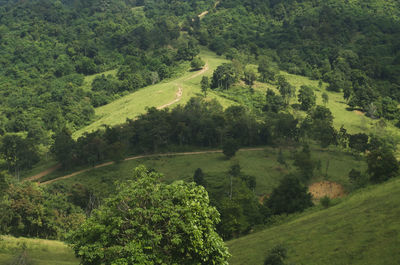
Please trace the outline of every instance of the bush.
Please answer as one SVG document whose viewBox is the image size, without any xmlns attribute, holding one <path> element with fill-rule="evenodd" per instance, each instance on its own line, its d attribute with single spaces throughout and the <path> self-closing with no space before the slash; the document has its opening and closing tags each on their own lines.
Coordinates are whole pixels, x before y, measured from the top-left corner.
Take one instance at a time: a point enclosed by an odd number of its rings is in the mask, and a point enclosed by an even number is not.
<svg viewBox="0 0 400 265">
<path fill-rule="evenodd" d="M 320 201 L 321 205 L 325 208 L 328 208 L 331 204 L 331 199 L 327 196 L 325 196 L 321 198 Z"/>
</svg>

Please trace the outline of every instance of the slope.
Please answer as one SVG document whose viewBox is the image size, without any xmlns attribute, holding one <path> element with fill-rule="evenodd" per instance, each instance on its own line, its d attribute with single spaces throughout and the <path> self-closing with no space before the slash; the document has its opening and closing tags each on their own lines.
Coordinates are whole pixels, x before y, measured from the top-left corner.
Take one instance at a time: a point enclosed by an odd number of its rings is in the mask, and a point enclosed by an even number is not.
<svg viewBox="0 0 400 265">
<path fill-rule="evenodd" d="M 400 179 L 398 178 L 381 185 L 372 186 L 358 192 L 341 203 L 328 209 L 308 214 L 304 214 L 299 219 L 274 227 L 231 241 L 227 243 L 232 256 L 230 264 L 234 265 L 241 264 L 262 264 L 268 250 L 278 244 L 283 244 L 288 250 L 288 263 L 313 265 L 311 264 L 349 264 L 358 265 L 399 264 L 400 256 L 398 249 L 400 242 L 400 212 L 399 208 L 400 196 Z"/>
<path fill-rule="evenodd" d="M 59 241 L 39 239 L 17 238 L 9 236 L 0 236 L 0 264 L 25 264 L 48 265 L 75 265 L 79 264 L 79 260 L 74 255 L 72 250 L 64 243 Z M 21 260 L 21 255 L 24 251 L 23 248 L 25 248 L 25 256 L 28 260 Z"/>
<path fill-rule="evenodd" d="M 141 89 L 135 92 L 123 97 L 104 106 L 99 107 L 95 111 L 97 118 L 93 123 L 77 131 L 74 135 L 76 138 L 80 136 L 85 132 L 89 132 L 98 129 L 104 124 L 112 126 L 123 123 L 128 119 L 133 119 L 139 115 L 145 113 L 147 107 L 174 107 L 177 103 L 181 104 L 185 104 L 190 98 L 201 94 L 200 85 L 200 81 L 203 75 L 210 76 L 219 65 L 228 61 L 220 57 L 216 56 L 214 53 L 203 48 L 199 56 L 206 62 L 205 69 L 195 72 L 187 71 L 180 77 L 172 79 L 150 86 Z M 225 107 L 234 103 L 220 97 L 211 92 L 208 97 L 211 99 L 216 98 Z"/>
</svg>

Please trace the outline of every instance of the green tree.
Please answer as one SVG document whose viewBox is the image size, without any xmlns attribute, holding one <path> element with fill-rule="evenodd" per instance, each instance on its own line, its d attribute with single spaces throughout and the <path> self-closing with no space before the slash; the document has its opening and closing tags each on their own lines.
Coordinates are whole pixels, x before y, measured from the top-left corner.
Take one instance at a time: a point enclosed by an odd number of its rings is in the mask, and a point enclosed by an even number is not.
<svg viewBox="0 0 400 265">
<path fill-rule="evenodd" d="M 197 168 L 194 173 L 193 177 L 193 181 L 198 185 L 204 186 L 205 188 L 205 183 L 204 174 L 202 170 L 200 169 L 202 168 Z"/>
<path fill-rule="evenodd" d="M 326 105 L 329 101 L 329 97 L 327 93 L 325 92 L 323 92 L 322 95 L 322 100 L 325 106 L 326 106 Z"/>
<path fill-rule="evenodd" d="M 298 97 L 298 101 L 299 101 L 301 105 L 301 109 L 306 111 L 312 108 L 316 103 L 316 97 L 315 95 L 312 87 L 304 85 L 302 85 L 299 91 Z"/>
<path fill-rule="evenodd" d="M 205 62 L 199 57 L 195 57 L 191 62 L 191 68 L 194 70 L 198 70 L 202 68 L 205 64 Z"/>
<path fill-rule="evenodd" d="M 286 105 L 288 105 L 291 97 L 292 98 L 295 94 L 295 87 L 290 84 L 284 76 L 280 75 L 277 78 L 277 86 L 280 93 Z"/>
<path fill-rule="evenodd" d="M 223 154 L 229 159 L 233 157 L 239 149 L 239 145 L 237 141 L 233 139 L 229 138 L 225 140 L 223 146 Z"/>
<path fill-rule="evenodd" d="M 316 166 L 316 164 L 311 157 L 311 153 L 308 144 L 305 144 L 302 149 L 301 152 L 297 152 L 294 157 L 294 164 L 297 168 L 299 171 L 299 173 L 303 180 L 307 181 L 311 179 L 313 175 L 314 170 Z"/>
<path fill-rule="evenodd" d="M 308 188 L 301 183 L 297 177 L 292 175 L 288 175 L 281 180 L 279 186 L 273 190 L 273 191 L 267 202 L 267 206 L 272 210 L 273 214 L 279 214 L 286 213 L 288 214 L 301 211 L 313 205 L 312 201 L 312 197 L 310 193 L 308 193 Z"/>
<path fill-rule="evenodd" d="M 207 97 L 207 91 L 210 85 L 209 84 L 209 78 L 207 76 L 203 76 L 201 80 L 201 89 L 204 94 L 204 97 Z"/>
<path fill-rule="evenodd" d="M 135 169 L 134 179 L 120 184 L 115 195 L 110 198 L 97 210 L 93 211 L 91 217 L 78 229 L 74 231 L 70 239 L 75 252 L 82 260 L 83 264 L 203 264 L 227 264 L 228 252 L 222 240 L 215 230 L 215 225 L 220 221 L 219 214 L 215 208 L 210 206 L 207 193 L 204 188 L 193 183 L 186 183 L 180 180 L 171 184 L 160 183 L 161 175 L 147 170 L 143 165 Z"/>
<path fill-rule="evenodd" d="M 370 175 L 370 180 L 375 183 L 383 182 L 397 175 L 399 170 L 399 166 L 398 162 L 393 153 L 393 152 L 387 149 L 375 149 L 370 152 L 367 157 L 368 170 L 367 171 Z"/>
<path fill-rule="evenodd" d="M 54 143 L 51 150 L 55 156 L 56 160 L 61 163 L 64 168 L 66 168 L 73 165 L 73 163 L 75 152 L 75 148 L 76 144 L 72 137 L 71 133 L 68 129 L 64 127 L 61 131 L 56 134 L 54 138 Z"/>
<path fill-rule="evenodd" d="M 238 74 L 235 68 L 232 63 L 223 63 L 222 65 L 218 66 L 216 70 L 213 73 L 212 81 L 211 84 L 211 88 L 216 88 L 229 89 L 231 85 L 233 85 L 238 79 Z"/>
<path fill-rule="evenodd" d="M 284 261 L 287 257 L 287 249 L 280 245 L 278 245 L 276 246 L 270 250 L 264 262 L 264 265 L 283 265 L 285 264 Z"/>
</svg>

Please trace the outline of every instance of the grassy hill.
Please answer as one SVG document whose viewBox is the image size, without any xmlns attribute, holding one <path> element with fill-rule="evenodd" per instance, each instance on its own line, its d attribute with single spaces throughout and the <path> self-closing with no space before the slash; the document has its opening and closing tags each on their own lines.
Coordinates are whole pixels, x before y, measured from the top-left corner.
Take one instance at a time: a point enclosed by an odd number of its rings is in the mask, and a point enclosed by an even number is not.
<svg viewBox="0 0 400 265">
<path fill-rule="evenodd" d="M 171 105 L 172 108 L 178 104 L 184 104 L 192 97 L 202 95 L 200 88 L 200 81 L 203 75 L 210 76 L 216 68 L 227 60 L 206 49 L 202 49 L 199 56 L 206 62 L 206 66 L 204 70 L 196 71 L 190 71 L 188 66 L 182 75 L 176 78 L 170 79 L 154 85 L 146 87 L 121 98 L 109 104 L 100 107 L 95 110 L 97 118 L 93 123 L 75 132 L 74 136 L 78 137 L 85 132 L 89 132 L 100 128 L 103 124 L 112 125 L 120 124 L 125 122 L 127 118 L 132 119 L 145 112 L 147 107 L 159 107 L 169 103 L 177 99 L 177 92 L 182 88 L 182 95 L 176 103 Z M 233 104 L 233 103 L 211 92 L 208 97 L 211 99 L 216 98 L 225 107 Z M 84 81 L 89 82 L 95 78 L 91 76 Z M 114 72 L 106 72 L 109 74 Z"/>
<path fill-rule="evenodd" d="M 195 170 L 201 167 L 205 174 L 212 176 L 219 175 L 223 175 L 227 172 L 233 161 L 227 160 L 223 154 L 219 153 L 211 153 L 182 156 L 177 156 L 155 157 L 132 160 L 108 166 L 91 170 L 75 176 L 71 178 L 58 181 L 50 185 L 56 185 L 61 184 L 69 186 L 75 183 L 79 183 L 96 191 L 100 194 L 105 195 L 113 191 L 113 181 L 129 179 L 131 177 L 133 169 L 140 164 L 143 164 L 149 168 L 153 168 L 164 174 L 164 180 L 168 182 L 178 179 L 182 179 L 191 181 Z M 267 146 L 264 150 L 256 151 L 239 151 L 233 160 L 239 162 L 243 172 L 256 177 L 257 185 L 255 192 L 259 195 L 267 194 L 271 192 L 273 188 L 277 186 L 282 176 L 295 169 L 292 164 L 292 155 L 295 150 L 292 146 L 281 149 L 289 168 L 287 168 L 277 162 L 279 150 Z M 315 177 L 312 182 L 326 180 L 337 182 L 346 187 L 349 185 L 348 172 L 353 168 L 361 171 L 365 170 L 366 165 L 363 159 L 344 153 L 340 150 L 334 147 L 327 149 L 321 149 L 316 146 L 312 146 L 313 157 L 316 161 L 321 160 L 321 169 L 315 171 Z M 61 172 L 55 172 L 44 179 L 50 179 L 61 176 Z M 327 163 L 329 163 L 327 175 L 325 177 Z"/>
<path fill-rule="evenodd" d="M 230 264 L 234 265 L 245 264 L 261 265 L 270 249 L 278 244 L 284 245 L 288 251 L 288 264 L 327 265 L 333 265 L 346 264 L 359 265 L 399 264 L 400 258 L 399 246 L 400 242 L 400 212 L 399 208 L 400 196 L 400 179 L 398 178 L 381 185 L 371 186 L 347 198 L 341 203 L 328 209 L 303 215 L 296 220 L 277 226 L 231 241 L 227 243 L 232 256 Z"/>
<path fill-rule="evenodd" d="M 79 264 L 79 260 L 74 255 L 72 250 L 64 243 L 59 241 L 39 239 L 17 238 L 9 236 L 0 236 L 0 264 L 24 264 L 47 265 L 75 265 Z M 18 258 L 23 252 L 23 246 L 25 246 L 25 255 L 31 263 L 17 263 Z"/>
</svg>

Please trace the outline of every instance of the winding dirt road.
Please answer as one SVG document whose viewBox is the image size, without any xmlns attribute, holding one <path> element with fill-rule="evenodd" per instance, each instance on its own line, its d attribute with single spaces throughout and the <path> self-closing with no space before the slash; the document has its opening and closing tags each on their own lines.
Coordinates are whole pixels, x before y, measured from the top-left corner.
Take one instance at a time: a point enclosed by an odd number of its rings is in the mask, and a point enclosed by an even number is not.
<svg viewBox="0 0 400 265">
<path fill-rule="evenodd" d="M 178 156 L 196 155 L 201 154 L 222 153 L 222 150 L 213 150 L 209 151 L 203 151 L 191 152 L 169 153 L 158 154 L 144 155 L 134 156 L 126 158 L 123 160 L 126 161 L 135 160 L 145 158 L 157 157 Z M 50 180 L 38 183 L 41 185 L 44 185 L 52 183 L 63 179 L 67 179 L 80 174 L 84 173 L 93 169 L 94 168 L 100 168 L 115 164 L 116 163 L 112 161 L 106 163 L 100 164 L 93 167 L 88 168 L 60 177 Z M 245 151 L 261 151 L 265 149 L 263 148 L 242 148 L 244 149 L 239 149 L 238 152 Z M 36 180 L 38 179 L 33 179 Z"/>
</svg>

